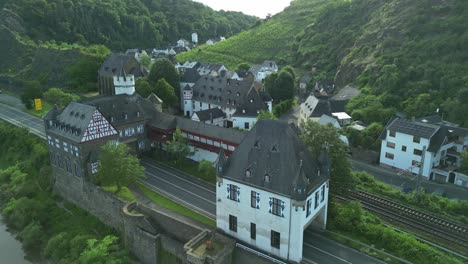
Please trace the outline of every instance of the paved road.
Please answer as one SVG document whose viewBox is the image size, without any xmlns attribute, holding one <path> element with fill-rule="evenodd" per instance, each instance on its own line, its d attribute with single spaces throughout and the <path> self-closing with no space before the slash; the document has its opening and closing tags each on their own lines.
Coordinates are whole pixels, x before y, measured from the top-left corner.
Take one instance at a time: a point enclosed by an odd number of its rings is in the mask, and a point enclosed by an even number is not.
<svg viewBox="0 0 468 264">
<path fill-rule="evenodd" d="M 416 177 L 411 175 L 398 175 L 396 171 L 394 171 L 380 167 L 376 165 L 370 164 L 356 160 L 350 159 L 353 169 L 357 171 L 365 171 L 373 175 L 377 180 L 388 184 L 401 189 L 404 187 L 410 187 L 414 189 L 416 185 Z M 468 189 L 464 187 L 451 184 L 443 184 L 437 183 L 432 181 L 422 180 L 421 185 L 424 189 L 431 193 L 437 190 L 442 190 L 447 198 L 451 199 L 468 200 Z"/>
<path fill-rule="evenodd" d="M 44 139 L 46 138 L 44 128 L 44 124 L 42 119 L 33 116 L 28 114 L 8 105 L 0 104 L 0 118 L 13 124 L 17 126 L 28 128 L 30 132 Z"/>
</svg>

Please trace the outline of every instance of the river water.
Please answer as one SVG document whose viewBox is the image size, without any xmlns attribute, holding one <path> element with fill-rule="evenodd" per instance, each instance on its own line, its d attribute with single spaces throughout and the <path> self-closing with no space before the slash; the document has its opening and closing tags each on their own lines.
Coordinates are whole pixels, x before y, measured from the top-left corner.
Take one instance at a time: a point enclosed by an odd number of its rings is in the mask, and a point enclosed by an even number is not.
<svg viewBox="0 0 468 264">
<path fill-rule="evenodd" d="M 32 263 L 24 259 L 25 254 L 22 249 L 21 243 L 15 239 L 13 235 L 8 232 L 6 226 L 3 222 L 3 220 L 0 215 L 0 263 L 11 264 L 28 264 Z"/>
</svg>

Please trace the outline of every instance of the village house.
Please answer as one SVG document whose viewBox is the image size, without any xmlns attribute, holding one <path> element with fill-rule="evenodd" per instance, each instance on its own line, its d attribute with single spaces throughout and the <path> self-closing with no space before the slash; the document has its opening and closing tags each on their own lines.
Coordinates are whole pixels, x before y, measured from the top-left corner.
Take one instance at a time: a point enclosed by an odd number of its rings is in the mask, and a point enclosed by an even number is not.
<svg viewBox="0 0 468 264">
<path fill-rule="evenodd" d="M 265 60 L 262 65 L 252 65 L 250 69 L 249 70 L 253 75 L 255 77 L 255 81 L 260 83 L 264 81 L 265 78 L 269 75 L 274 72 L 278 72 L 279 68 L 276 63 L 277 62 L 266 60 Z"/>
<path fill-rule="evenodd" d="M 326 148 L 319 157 L 314 157 L 302 143 L 292 125 L 272 120 L 259 120 L 230 157 L 226 157 L 223 151 L 220 152 L 217 164 L 216 209 L 216 220 L 217 228 L 229 235 L 253 247 L 286 260 L 298 263 L 302 260 L 304 231 L 312 223 L 321 228 L 325 229 L 328 203 L 330 164 Z"/>
<path fill-rule="evenodd" d="M 207 40 L 206 43 L 208 45 L 213 45 L 215 44 L 223 41 L 226 40 L 225 37 L 215 37 L 217 38 L 212 38 Z"/>
<path fill-rule="evenodd" d="M 460 152 L 468 150 L 468 129 L 462 128 L 456 125 L 442 120 L 439 115 L 432 116 L 413 120 L 401 118 L 393 118 L 387 125 L 381 135 L 382 143 L 381 142 L 380 166 L 399 169 L 402 173 L 407 172 L 415 175 L 419 173 L 426 179 L 444 183 L 448 182 L 468 187 L 468 176 L 459 172 L 461 161 Z"/>
<path fill-rule="evenodd" d="M 300 126 L 309 120 L 317 122 L 322 115 L 327 115 L 336 118 L 341 126 L 346 126 L 351 124 L 351 117 L 345 111 L 345 107 L 351 98 L 357 96 L 360 92 L 359 90 L 350 86 L 347 86 L 342 89 L 335 95 L 331 98 L 327 96 L 320 97 L 311 93 L 304 102 L 300 105 L 299 118 L 299 124 Z"/>
<path fill-rule="evenodd" d="M 247 78 L 243 80 L 234 80 L 218 76 L 216 77 L 204 75 L 193 86 L 187 85 L 181 90 L 183 101 L 181 106 L 182 110 L 187 117 L 192 117 L 194 113 L 213 108 L 219 108 L 225 114 L 224 127 L 235 127 L 248 130 L 252 128 L 258 114 L 262 111 L 272 111 L 272 101 L 270 96 L 257 91 L 254 87 L 253 78 Z"/>
</svg>

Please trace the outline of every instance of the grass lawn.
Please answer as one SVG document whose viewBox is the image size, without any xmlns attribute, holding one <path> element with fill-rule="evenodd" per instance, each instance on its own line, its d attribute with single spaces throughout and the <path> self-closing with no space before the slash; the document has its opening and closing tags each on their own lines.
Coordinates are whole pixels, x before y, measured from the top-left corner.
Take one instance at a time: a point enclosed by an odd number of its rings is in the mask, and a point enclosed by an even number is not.
<svg viewBox="0 0 468 264">
<path fill-rule="evenodd" d="M 37 110 L 34 109 L 34 107 L 31 109 L 26 109 L 25 111 L 28 113 L 41 118 L 49 111 L 52 106 L 51 104 L 43 100 L 42 101 L 42 110 L 37 111 Z"/>
<path fill-rule="evenodd" d="M 137 183 L 138 188 L 150 199 L 155 203 L 165 208 L 183 215 L 210 226 L 210 227 L 215 228 L 217 223 L 213 220 L 177 203 L 162 195 L 158 193 L 139 183 Z"/>
<path fill-rule="evenodd" d="M 102 187 L 103 189 L 107 191 L 115 194 L 119 197 L 129 202 L 137 201 L 136 200 L 136 198 L 130 190 L 126 187 L 125 186 L 121 188 L 121 190 L 117 193 L 116 194 L 117 186 L 113 185 L 115 186 L 108 186 Z"/>
</svg>

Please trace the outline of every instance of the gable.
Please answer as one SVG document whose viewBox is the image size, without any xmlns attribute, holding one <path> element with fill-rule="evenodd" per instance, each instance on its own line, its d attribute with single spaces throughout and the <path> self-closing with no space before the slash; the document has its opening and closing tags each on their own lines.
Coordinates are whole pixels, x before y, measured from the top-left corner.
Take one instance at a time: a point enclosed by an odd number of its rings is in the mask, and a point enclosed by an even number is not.
<svg viewBox="0 0 468 264">
<path fill-rule="evenodd" d="M 110 136 L 117 135 L 117 131 L 116 130 L 102 115 L 97 109 L 93 114 L 93 115 L 89 123 L 81 140 L 81 143 L 86 142 L 92 141 Z"/>
</svg>

